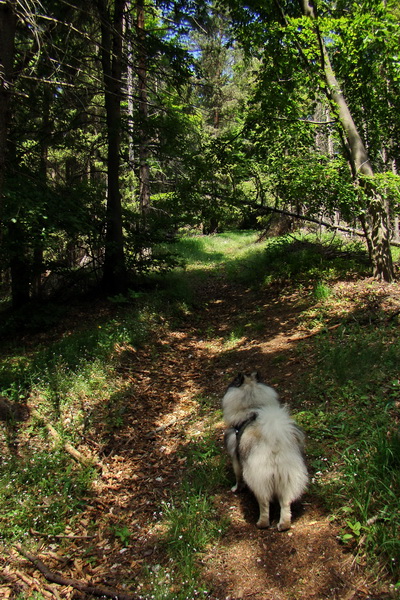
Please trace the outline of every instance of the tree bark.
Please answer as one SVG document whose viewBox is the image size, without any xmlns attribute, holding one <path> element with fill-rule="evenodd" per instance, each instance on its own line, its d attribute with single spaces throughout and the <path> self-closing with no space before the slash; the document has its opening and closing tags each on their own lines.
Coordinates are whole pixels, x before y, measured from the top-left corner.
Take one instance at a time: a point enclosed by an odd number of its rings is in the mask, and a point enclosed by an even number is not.
<svg viewBox="0 0 400 600">
<path fill-rule="evenodd" d="M 3 192 L 5 176 L 7 144 L 8 128 L 10 120 L 10 98 L 12 94 L 13 80 L 13 70 L 16 26 L 15 1 L 10 0 L 5 2 L 0 2 L 0 220 L 3 215 Z"/>
<path fill-rule="evenodd" d="M 139 199 L 141 211 L 144 216 L 150 208 L 150 178 L 149 155 L 148 122 L 148 107 L 147 84 L 147 61 L 144 0 L 137 0 L 136 6 L 137 14 L 137 19 L 138 61 L 137 76 L 138 74 L 138 88 L 139 102 L 138 106 L 139 116 Z"/>
<path fill-rule="evenodd" d="M 126 291 L 127 277 L 125 262 L 123 228 L 122 207 L 119 183 L 120 171 L 121 119 L 122 81 L 122 54 L 123 14 L 126 0 L 114 0 L 112 4 L 112 15 L 107 0 L 97 0 L 97 5 L 101 21 L 101 59 L 103 72 L 107 133 L 107 198 L 106 221 L 105 254 L 103 277 L 103 288 L 107 294 L 116 294 Z"/>
<path fill-rule="evenodd" d="M 327 86 L 326 93 L 332 108 L 337 114 L 345 136 L 347 154 L 349 159 L 354 181 L 359 186 L 366 200 L 365 216 L 361 220 L 367 242 L 374 278 L 389 282 L 394 279 L 394 272 L 390 246 L 390 229 L 384 200 L 374 187 L 373 182 L 374 172 L 364 143 L 360 135 L 340 86 L 336 78 L 325 44 L 318 27 L 316 3 L 312 0 L 299 0 L 303 14 L 313 20 L 320 49 L 321 63 Z"/>
</svg>

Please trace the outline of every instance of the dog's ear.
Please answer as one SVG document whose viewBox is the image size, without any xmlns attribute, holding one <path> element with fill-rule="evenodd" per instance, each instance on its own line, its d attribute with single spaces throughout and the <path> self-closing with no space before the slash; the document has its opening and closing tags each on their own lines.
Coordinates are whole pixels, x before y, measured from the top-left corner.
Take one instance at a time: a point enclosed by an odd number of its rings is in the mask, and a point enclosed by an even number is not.
<svg viewBox="0 0 400 600">
<path fill-rule="evenodd" d="M 232 382 L 229 387 L 241 387 L 243 384 L 245 377 L 243 373 L 239 372 L 235 379 Z"/>
<path fill-rule="evenodd" d="M 261 375 L 260 375 L 259 371 L 253 371 L 251 375 L 251 379 L 256 382 L 259 383 L 262 381 Z"/>
</svg>

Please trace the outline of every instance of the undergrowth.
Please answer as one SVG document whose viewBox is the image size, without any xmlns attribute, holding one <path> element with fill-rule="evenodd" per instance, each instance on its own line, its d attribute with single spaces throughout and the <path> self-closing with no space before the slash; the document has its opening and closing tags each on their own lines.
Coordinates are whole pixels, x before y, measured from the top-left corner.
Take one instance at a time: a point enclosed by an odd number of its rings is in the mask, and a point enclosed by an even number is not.
<svg viewBox="0 0 400 600">
<path fill-rule="evenodd" d="M 34 349 L 15 346 L 13 352 L 3 352 L 0 361 L 0 396 L 16 406 L 30 405 L 31 414 L 23 438 L 18 438 L 22 423 L 10 421 L 0 425 L 0 506 L 0 542 L 21 540 L 30 528 L 45 534 L 60 533 L 76 510 L 85 505 L 84 498 L 89 492 L 95 473 L 92 468 L 73 463 L 63 448 L 65 442 L 79 444 L 96 428 L 102 431 L 105 439 L 110 431 L 124 423 L 121 409 L 126 391 L 126 384 L 116 370 L 120 354 L 124 348 L 140 347 L 150 335 L 157 315 L 135 308 L 107 321 L 98 321 L 61 337 L 49 344 L 36 344 Z M 54 440 L 49 438 L 45 424 L 57 430 L 58 438 L 54 451 Z"/>
<path fill-rule="evenodd" d="M 364 249 L 358 244 L 346 244 L 335 238 L 286 237 L 259 242 L 256 232 L 236 233 L 181 239 L 173 248 L 187 264 L 166 275 L 149 277 L 149 289 L 113 300 L 114 309 L 98 319 L 93 318 L 60 335 L 40 336 L 33 344 L 17 337 L 0 351 L 0 396 L 17 405 L 34 404 L 36 412 L 25 425 L 25 441 L 19 439 L 20 423 L 0 423 L 0 445 L 5 450 L 0 457 L 0 543 L 9 544 L 18 540 L 28 541 L 30 529 L 46 535 L 61 533 L 90 498 L 94 469 L 73 463 L 62 447 L 64 441 L 78 444 L 100 430 L 104 441 L 111 432 L 124 427 L 124 399 L 131 393 L 118 369 L 124 356 L 144 346 L 151 352 L 153 334 L 176 325 L 182 316 L 199 308 L 195 290 L 204 277 L 223 277 L 253 287 L 297 290 L 300 296 L 306 293 L 314 307 L 314 317 L 322 326 L 332 315 L 331 301 L 336 300 L 333 289 L 334 281 L 354 279 L 367 273 Z M 321 497 L 341 529 L 341 541 L 362 558 L 399 577 L 400 546 L 398 534 L 400 523 L 400 448 L 398 419 L 400 346 L 395 321 L 348 323 L 327 335 L 322 333 L 298 348 L 305 365 L 303 382 L 299 385 L 298 398 L 302 408 L 297 417 L 306 430 L 309 441 L 307 449 L 313 475 L 312 491 Z M 227 525 L 216 512 L 213 498 L 224 482 L 224 459 L 215 443 L 212 424 L 212 416 L 203 438 L 188 439 L 185 448 L 186 468 L 182 488 L 162 505 L 164 530 L 162 541 L 168 561 L 147 567 L 143 586 L 157 600 L 205 597 L 209 587 L 201 579 L 200 558 L 225 531 Z M 226 335 L 227 352 L 249 330 L 245 321 Z M 47 422 L 57 429 L 61 442 L 54 448 L 43 425 Z M 254 309 L 251 326 L 253 339 L 263 324 Z M 129 543 L 129 533 L 122 529 L 115 533 L 125 545 Z M 206 331 L 211 340 L 218 332 Z"/>
<path fill-rule="evenodd" d="M 215 493 L 228 483 L 224 475 L 226 461 L 215 439 L 213 423 L 215 416 L 206 416 L 203 413 L 202 418 L 207 428 L 201 437 L 188 436 L 187 445 L 184 451 L 186 462 L 185 476 L 178 492 L 162 505 L 162 520 L 165 525 L 165 532 L 161 541 L 169 562 L 146 569 L 146 583 L 143 587 L 148 590 L 152 598 L 160 600 L 191 600 L 208 597 L 210 592 L 209 586 L 201 576 L 200 558 L 225 532 L 229 523 L 229 519 L 223 519 L 215 510 Z"/>
<path fill-rule="evenodd" d="M 342 528 L 341 541 L 372 567 L 385 569 L 398 579 L 400 575 L 400 445 L 398 414 L 400 391 L 398 368 L 400 362 L 400 344 L 395 327 L 364 328 L 354 325 L 339 330 L 328 339 L 322 335 L 313 341 L 314 367 L 309 368 L 302 385 L 303 405 L 308 408 L 298 414 L 298 419 L 307 431 L 309 441 L 308 454 L 313 470 L 313 492 L 318 494 Z"/>
</svg>

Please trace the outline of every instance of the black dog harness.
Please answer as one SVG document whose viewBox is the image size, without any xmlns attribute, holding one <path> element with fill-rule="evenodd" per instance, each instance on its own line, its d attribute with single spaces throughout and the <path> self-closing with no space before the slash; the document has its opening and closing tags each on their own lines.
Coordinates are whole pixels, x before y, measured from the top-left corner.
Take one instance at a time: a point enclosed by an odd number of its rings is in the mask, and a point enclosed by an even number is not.
<svg viewBox="0 0 400 600">
<path fill-rule="evenodd" d="M 241 422 L 232 428 L 235 430 L 236 436 L 236 451 L 239 456 L 239 446 L 241 438 L 244 432 L 248 425 L 249 425 L 254 421 L 255 421 L 257 417 L 257 413 L 252 413 L 249 418 Z"/>
</svg>

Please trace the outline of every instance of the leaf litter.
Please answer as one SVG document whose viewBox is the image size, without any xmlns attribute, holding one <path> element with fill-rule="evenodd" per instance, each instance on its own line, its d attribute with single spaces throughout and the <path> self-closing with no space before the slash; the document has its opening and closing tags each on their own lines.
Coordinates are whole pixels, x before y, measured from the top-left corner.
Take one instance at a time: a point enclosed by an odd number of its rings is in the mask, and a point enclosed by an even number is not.
<svg viewBox="0 0 400 600">
<path fill-rule="evenodd" d="M 101 455 L 101 466 L 85 508 L 68 526 L 63 535 L 46 536 L 30 531 L 37 544 L 36 554 L 50 569 L 69 577 L 147 597 L 152 595 L 140 586 L 143 568 L 155 569 L 168 560 L 163 543 L 163 504 L 171 500 L 181 484 L 185 472 L 186 460 L 183 450 L 189 439 L 201 438 L 206 416 L 199 409 L 199 397 L 207 398 L 210 412 L 218 410 L 225 387 L 238 370 L 257 369 L 293 408 L 300 409 L 292 392 L 307 363 L 295 351 L 298 340 L 319 332 L 310 323 L 309 307 L 301 293 L 279 293 L 278 289 L 254 290 L 213 277 L 203 282 L 197 291 L 197 310 L 187 312 L 174 327 L 161 328 L 150 349 L 121 349 L 119 368 L 129 387 L 129 400 L 124 407 L 123 423 L 107 434 L 100 428 L 95 436 L 85 440 L 80 450 Z M 338 541 L 338 529 L 315 496 L 308 492 L 294 508 L 293 528 L 282 534 L 275 528 L 259 531 L 255 526 L 258 505 L 248 492 L 236 496 L 221 486 L 213 500 L 217 517 L 230 519 L 230 524 L 222 537 L 199 555 L 199 566 L 211 600 L 323 600 L 375 600 L 393 597 L 388 583 L 372 576 Z M 11 547 L 9 555 L 0 557 L 0 597 L 6 599 L 27 598 L 40 593 L 44 598 L 81 599 L 89 597 L 70 587 L 47 584 L 32 564 Z M 363 283 L 342 283 L 336 289 L 344 313 L 357 302 L 361 312 L 352 311 L 356 318 L 382 318 L 383 307 L 386 315 L 395 315 L 400 306 L 398 288 L 371 283 L 376 301 L 360 300 L 365 290 Z M 214 437 L 223 453 L 223 427 L 219 420 L 214 427 Z M 102 408 L 95 406 L 100 424 Z"/>
</svg>

